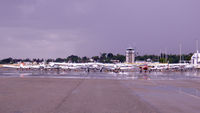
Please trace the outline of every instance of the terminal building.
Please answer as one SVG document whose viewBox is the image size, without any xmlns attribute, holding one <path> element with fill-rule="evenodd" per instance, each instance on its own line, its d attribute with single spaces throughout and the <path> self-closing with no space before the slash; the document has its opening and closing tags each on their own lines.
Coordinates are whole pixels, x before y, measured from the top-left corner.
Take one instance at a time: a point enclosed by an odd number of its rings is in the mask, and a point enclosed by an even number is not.
<svg viewBox="0 0 200 113">
<path fill-rule="evenodd" d="M 135 52 L 133 48 L 131 47 L 130 47 L 126 49 L 126 63 L 134 63 L 135 61 Z"/>
</svg>

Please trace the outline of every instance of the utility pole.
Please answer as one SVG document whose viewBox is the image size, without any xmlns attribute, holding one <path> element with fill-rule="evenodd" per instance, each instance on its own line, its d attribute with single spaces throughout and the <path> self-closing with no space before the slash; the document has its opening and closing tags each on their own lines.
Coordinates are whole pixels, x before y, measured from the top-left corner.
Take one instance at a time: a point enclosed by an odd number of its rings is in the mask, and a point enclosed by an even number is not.
<svg viewBox="0 0 200 113">
<path fill-rule="evenodd" d="M 160 62 L 161 56 L 161 49 L 159 52 L 159 57 L 158 62 Z"/>
<path fill-rule="evenodd" d="M 179 46 L 180 48 L 180 58 L 179 63 L 183 62 L 182 61 L 182 46 L 181 42 Z"/>
<path fill-rule="evenodd" d="M 199 54 L 198 56 L 199 52 L 198 49 L 199 49 L 198 45 L 199 43 L 197 39 L 196 42 L 197 55 L 196 57 L 197 59 L 196 58 L 197 62 L 196 62 L 198 65 L 199 61 L 198 62 L 199 59 Z"/>
<path fill-rule="evenodd" d="M 200 41 L 196 40 L 196 49 L 198 53 L 198 49 L 199 47 L 198 46 L 199 42 Z"/>
<path fill-rule="evenodd" d="M 165 60 L 167 64 L 167 51 L 165 47 Z"/>
</svg>

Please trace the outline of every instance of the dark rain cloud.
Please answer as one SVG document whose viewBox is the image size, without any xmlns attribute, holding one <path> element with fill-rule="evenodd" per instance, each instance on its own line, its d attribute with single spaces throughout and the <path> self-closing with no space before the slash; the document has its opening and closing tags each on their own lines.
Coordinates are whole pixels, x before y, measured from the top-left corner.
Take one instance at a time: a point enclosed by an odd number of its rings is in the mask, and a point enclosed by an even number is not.
<svg viewBox="0 0 200 113">
<path fill-rule="evenodd" d="M 124 54 L 124 50 L 129 46 L 135 47 L 140 54 L 158 54 L 160 50 L 166 50 L 170 53 L 178 53 L 179 42 L 183 44 L 183 52 L 187 53 L 195 51 L 195 40 L 200 39 L 200 31 L 199 33 L 200 25 L 200 9 L 199 5 L 200 1 L 198 0 L 151 0 L 0 0 L 0 48 L 1 54 L 0 58 L 10 57 L 24 58 L 28 57 L 33 58 L 37 57 L 44 58 L 66 57 L 67 55 L 74 54 L 85 56 L 97 55 L 101 52 L 111 52 Z"/>
</svg>

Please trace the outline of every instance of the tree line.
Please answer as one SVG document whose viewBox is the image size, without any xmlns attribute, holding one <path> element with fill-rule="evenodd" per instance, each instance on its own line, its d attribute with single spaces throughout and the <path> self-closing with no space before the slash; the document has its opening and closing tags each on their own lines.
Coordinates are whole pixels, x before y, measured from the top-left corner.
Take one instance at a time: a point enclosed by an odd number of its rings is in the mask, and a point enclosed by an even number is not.
<svg viewBox="0 0 200 113">
<path fill-rule="evenodd" d="M 136 56 L 136 60 L 142 61 L 146 61 L 151 60 L 153 62 L 168 63 L 179 63 L 180 61 L 180 55 L 172 54 L 166 54 L 162 53 L 159 55 L 150 55 Z M 193 54 L 194 53 L 188 53 L 190 54 L 185 54 L 181 55 L 181 62 L 184 62 L 189 63 Z"/>
<path fill-rule="evenodd" d="M 20 62 L 34 62 L 39 63 L 44 62 L 44 61 L 48 63 L 51 62 L 62 62 L 77 63 L 81 63 L 94 62 L 107 63 L 120 62 L 122 62 L 120 63 L 125 62 L 126 58 L 124 55 L 118 54 L 115 55 L 111 53 L 101 53 L 100 56 L 95 56 L 91 57 L 91 58 L 86 56 L 82 57 L 80 57 L 76 55 L 71 55 L 65 58 L 48 59 L 28 59 L 30 58 L 22 59 L 17 59 L 11 58 L 11 57 L 0 60 L 0 64 L 12 64 Z"/>
<path fill-rule="evenodd" d="M 89 58 L 90 57 L 83 56 L 85 57 L 80 57 L 76 55 L 71 55 L 65 58 L 47 59 L 30 59 L 28 58 L 24 59 L 20 59 L 8 58 L 0 60 L 0 64 L 12 64 L 20 62 L 34 62 L 39 63 L 44 62 L 44 61 L 48 63 L 49 62 L 62 62 L 79 63 L 95 62 L 106 63 L 122 63 L 126 61 L 126 59 L 125 55 L 118 54 L 114 55 L 113 53 L 102 53 L 98 56 L 94 56 Z M 148 61 L 152 62 L 169 63 L 178 63 L 180 59 L 180 55 L 173 54 L 169 54 L 167 55 L 162 53 L 161 55 L 145 55 L 139 56 L 139 55 L 134 58 L 138 61 Z M 181 58 L 182 58 L 182 61 L 189 62 L 193 54 L 191 53 L 189 54 L 183 54 Z"/>
</svg>

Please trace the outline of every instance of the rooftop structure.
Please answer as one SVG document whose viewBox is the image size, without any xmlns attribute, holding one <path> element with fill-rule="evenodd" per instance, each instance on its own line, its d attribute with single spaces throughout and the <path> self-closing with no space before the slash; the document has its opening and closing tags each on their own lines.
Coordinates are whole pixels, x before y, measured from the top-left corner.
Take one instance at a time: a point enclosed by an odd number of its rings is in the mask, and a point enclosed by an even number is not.
<svg viewBox="0 0 200 113">
<path fill-rule="evenodd" d="M 200 54 L 197 50 L 196 54 L 195 52 L 191 58 L 191 64 L 198 65 L 196 64 L 200 64 Z"/>
<path fill-rule="evenodd" d="M 198 47 L 199 43 L 197 39 L 196 41 L 196 48 L 197 52 L 193 54 L 193 56 L 191 58 L 191 64 L 197 65 L 200 64 L 200 59 L 199 46 Z"/>
</svg>

